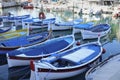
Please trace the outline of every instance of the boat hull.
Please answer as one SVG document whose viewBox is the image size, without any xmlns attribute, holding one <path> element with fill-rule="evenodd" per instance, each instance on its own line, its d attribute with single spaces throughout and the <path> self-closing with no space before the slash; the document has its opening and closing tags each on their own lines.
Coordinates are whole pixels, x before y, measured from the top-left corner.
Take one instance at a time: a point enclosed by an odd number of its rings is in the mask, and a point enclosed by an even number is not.
<svg viewBox="0 0 120 80">
<path fill-rule="evenodd" d="M 102 32 L 93 32 L 86 30 L 81 30 L 81 34 L 83 39 L 93 39 L 98 38 L 98 34 L 99 35 L 102 37 L 108 34 L 110 30 L 109 30 Z"/>
<path fill-rule="evenodd" d="M 72 26 L 60 26 L 54 25 L 53 27 L 52 25 L 52 30 L 54 31 L 57 30 L 55 31 L 60 30 L 67 30 L 72 28 Z"/>
<path fill-rule="evenodd" d="M 47 79 L 61 79 L 71 77 L 79 74 L 87 70 L 87 68 L 82 68 L 84 69 L 75 70 L 77 71 L 64 72 L 54 72 L 50 73 L 46 72 L 48 73 L 44 72 L 40 72 L 38 73 L 39 77 L 39 80 L 42 80 L 47 76 L 46 80 Z M 31 71 L 31 75 L 30 80 L 36 80 L 35 73 L 34 71 Z M 46 75 L 49 74 L 48 76 Z"/>
<path fill-rule="evenodd" d="M 90 67 L 94 66 L 99 63 L 100 59 L 99 61 L 100 58 L 101 57 L 98 58 L 92 62 L 83 66 L 74 67 L 69 69 L 70 68 L 66 69 L 60 69 L 56 70 L 46 69 L 38 68 L 37 70 L 39 71 L 36 72 L 32 70 L 31 69 L 31 73 L 30 80 L 39 80 L 48 79 L 46 80 L 53 79 L 62 79 L 72 77 L 80 74 L 84 72 L 90 68 Z M 38 76 L 36 76 L 37 73 Z"/>
</svg>

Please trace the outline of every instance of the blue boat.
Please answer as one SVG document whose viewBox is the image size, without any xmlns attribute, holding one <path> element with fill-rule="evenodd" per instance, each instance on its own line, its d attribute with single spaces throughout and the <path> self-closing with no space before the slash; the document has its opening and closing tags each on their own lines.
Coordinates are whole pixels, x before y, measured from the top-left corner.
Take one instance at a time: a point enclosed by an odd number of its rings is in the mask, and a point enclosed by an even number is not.
<svg viewBox="0 0 120 80">
<path fill-rule="evenodd" d="M 34 34 L 27 36 L 22 36 L 9 39 L 2 41 L 0 41 L 0 54 L 5 54 L 10 51 L 14 50 L 21 47 L 26 47 L 34 45 L 42 42 L 48 39 L 50 35 L 50 33 L 48 32 L 41 32 L 43 33 Z"/>
<path fill-rule="evenodd" d="M 76 75 L 80 74 L 87 70 L 88 68 L 93 66 L 98 63 L 100 58 L 102 54 L 102 47 L 100 43 L 96 42 L 91 42 L 89 43 L 83 44 L 79 46 L 75 47 L 64 52 L 60 52 L 59 54 L 57 53 L 45 58 L 42 58 L 41 60 L 33 62 L 32 61 L 30 65 L 31 67 L 31 75 L 30 80 L 32 80 L 36 78 L 37 80 L 41 80 L 45 79 L 50 80 L 56 80 L 65 78 L 72 77 Z"/>
<path fill-rule="evenodd" d="M 8 61 L 8 65 L 9 67 L 18 66 L 29 65 L 31 59 L 32 60 L 38 60 L 44 57 L 50 56 L 51 55 L 55 53 L 56 52 L 60 52 L 70 48 L 71 47 L 72 47 L 75 41 L 75 39 L 73 35 L 66 35 L 68 36 L 64 36 L 56 38 L 50 39 L 40 44 L 32 45 L 34 46 L 20 48 L 16 50 L 9 52 L 8 53 L 8 57 L 7 55 Z"/>
<path fill-rule="evenodd" d="M 92 27 L 93 27 L 94 23 L 95 22 L 87 22 L 85 23 L 77 24 L 73 26 L 74 28 L 81 29 L 88 29 Z"/>
<path fill-rule="evenodd" d="M 52 30 L 65 30 L 72 29 L 73 26 L 77 24 L 79 24 L 84 20 L 82 19 L 77 19 L 73 21 L 62 21 L 56 20 L 55 24 L 56 25 L 52 26 Z"/>
<path fill-rule="evenodd" d="M 75 24 L 73 27 L 74 33 L 79 33 L 81 30 L 88 29 L 92 28 L 94 24 L 94 22 L 85 22 L 87 23 Z"/>
<path fill-rule="evenodd" d="M 98 37 L 99 34 L 101 37 L 102 37 L 106 35 L 110 32 L 111 28 L 112 27 L 108 24 L 98 24 L 96 25 L 95 25 L 92 27 L 88 29 L 81 30 L 81 34 L 83 39 L 94 39 Z"/>
<path fill-rule="evenodd" d="M 0 18 L 4 19 L 3 20 L 3 22 L 12 22 L 16 24 L 14 25 L 21 25 L 22 24 L 22 20 L 29 18 L 30 18 L 30 15 L 28 14 L 24 15 L 16 16 L 13 15 L 11 16 L 7 15 L 9 16 L 1 16 Z"/>
<path fill-rule="evenodd" d="M 0 33 L 4 33 L 11 30 L 13 28 L 9 26 L 7 27 L 3 26 L 5 27 L 0 27 Z"/>
<path fill-rule="evenodd" d="M 54 24 L 55 22 L 55 18 L 44 19 L 42 20 L 38 18 L 31 18 L 23 20 L 22 26 L 25 27 L 34 28 L 32 29 L 37 28 L 47 28 L 49 23 Z M 27 25 L 26 26 L 26 24 L 27 24 Z"/>
</svg>

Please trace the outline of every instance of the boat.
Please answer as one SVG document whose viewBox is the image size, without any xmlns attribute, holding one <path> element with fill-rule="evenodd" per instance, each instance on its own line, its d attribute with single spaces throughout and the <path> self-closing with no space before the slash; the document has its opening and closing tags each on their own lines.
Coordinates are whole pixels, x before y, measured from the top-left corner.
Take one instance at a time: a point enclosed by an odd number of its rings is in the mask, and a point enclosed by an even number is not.
<svg viewBox="0 0 120 80">
<path fill-rule="evenodd" d="M 52 26 L 52 29 L 53 31 L 58 30 L 65 30 L 72 29 L 74 25 L 79 24 L 84 20 L 82 19 L 77 19 L 73 21 L 57 21 L 57 19 L 54 26 Z"/>
<path fill-rule="evenodd" d="M 94 67 L 89 69 L 85 75 L 85 79 L 88 80 L 119 80 L 120 78 L 119 74 L 120 76 L 120 71 L 119 73 L 120 69 L 120 53 L 117 54 L 113 55 L 112 55 L 99 64 L 95 66 Z"/>
<path fill-rule="evenodd" d="M 27 36 L 22 36 L 9 39 L 2 41 L 0 41 L 0 54 L 5 54 L 10 51 L 17 49 L 21 47 L 26 47 L 41 43 L 42 42 L 46 41 L 48 38 L 49 40 L 50 34 L 49 32 L 40 32 L 42 33 L 32 34 L 28 36 L 26 35 Z"/>
<path fill-rule="evenodd" d="M 99 25 L 95 25 L 91 28 L 87 29 L 82 29 L 81 31 L 82 39 L 93 39 L 97 38 L 100 33 L 101 37 L 105 36 L 106 35 L 110 32 L 111 28 L 109 24 L 97 24 Z"/>
<path fill-rule="evenodd" d="M 3 20 L 4 19 L 0 18 L 0 34 L 8 31 L 12 30 L 13 27 L 11 26 L 7 26 L 3 24 Z"/>
<path fill-rule="evenodd" d="M 32 3 L 30 3 L 26 5 L 23 5 L 23 9 L 33 9 L 34 7 Z"/>
<path fill-rule="evenodd" d="M 96 42 L 89 42 L 91 43 L 86 43 L 79 46 L 75 47 L 63 52 L 57 53 L 45 58 L 40 59 L 42 60 L 36 61 L 31 61 L 30 63 L 31 69 L 31 73 L 30 80 L 45 80 L 43 79 L 50 80 L 56 80 L 66 78 L 72 77 L 76 75 L 80 74 L 85 71 L 90 67 L 94 66 L 95 64 L 99 63 L 99 60 L 102 54 L 102 47 L 100 43 Z"/>
<path fill-rule="evenodd" d="M 21 25 L 22 24 L 22 20 L 30 18 L 30 15 L 29 14 L 16 16 L 13 14 L 9 12 L 9 15 L 3 16 L 0 17 L 1 18 L 3 19 L 3 22 L 8 22 L 15 23 L 15 25 Z"/>
<path fill-rule="evenodd" d="M 24 28 L 27 27 L 32 28 L 30 29 L 41 28 L 48 28 L 48 24 L 51 23 L 49 24 L 54 24 L 55 22 L 55 18 L 49 18 L 41 20 L 42 19 L 36 18 L 31 18 L 23 20 L 22 25 Z"/>
<path fill-rule="evenodd" d="M 75 41 L 74 35 L 66 35 L 68 36 L 63 36 L 56 38 L 50 39 L 40 44 L 38 44 L 28 47 L 22 47 L 13 51 L 7 53 L 7 56 L 8 66 L 11 67 L 19 66 L 28 65 L 30 64 L 30 60 L 32 59 L 35 60 L 39 60 L 43 57 L 45 57 L 49 56 L 54 53 L 56 52 L 60 52 L 70 48 L 72 47 Z"/>
<path fill-rule="evenodd" d="M 11 31 L 5 32 L 0 34 L 0 41 L 4 41 L 4 40 L 13 38 L 21 36 L 27 35 L 27 29 L 20 29 L 22 30 Z"/>
<path fill-rule="evenodd" d="M 84 23 L 76 24 L 73 26 L 74 33 L 80 33 L 82 29 L 84 30 L 85 29 L 89 29 L 93 27 L 94 23 L 95 22 L 88 22 Z"/>
<path fill-rule="evenodd" d="M 3 26 L 5 27 L 0 27 L 0 34 L 3 33 L 4 33 L 11 30 L 13 28 L 9 26 Z"/>
<path fill-rule="evenodd" d="M 31 2 L 26 1 L 21 3 L 21 7 L 23 7 L 23 9 L 33 9 L 34 7 L 33 3 Z"/>
</svg>

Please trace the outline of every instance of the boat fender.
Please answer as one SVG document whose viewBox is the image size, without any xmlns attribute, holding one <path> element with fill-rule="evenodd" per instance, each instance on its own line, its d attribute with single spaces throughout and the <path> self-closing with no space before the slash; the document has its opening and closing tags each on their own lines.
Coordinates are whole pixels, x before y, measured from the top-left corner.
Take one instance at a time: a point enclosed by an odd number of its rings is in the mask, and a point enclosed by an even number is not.
<svg viewBox="0 0 120 80">
<path fill-rule="evenodd" d="M 39 19 L 45 19 L 46 18 L 44 13 L 42 12 L 40 12 L 39 15 Z"/>
<path fill-rule="evenodd" d="M 103 47 L 102 53 L 104 54 L 106 51 Z"/>
<path fill-rule="evenodd" d="M 80 45 L 80 41 L 77 41 L 76 44 L 78 47 Z"/>
<path fill-rule="evenodd" d="M 30 69 L 34 71 L 35 71 L 35 68 L 33 60 L 30 60 Z"/>
</svg>

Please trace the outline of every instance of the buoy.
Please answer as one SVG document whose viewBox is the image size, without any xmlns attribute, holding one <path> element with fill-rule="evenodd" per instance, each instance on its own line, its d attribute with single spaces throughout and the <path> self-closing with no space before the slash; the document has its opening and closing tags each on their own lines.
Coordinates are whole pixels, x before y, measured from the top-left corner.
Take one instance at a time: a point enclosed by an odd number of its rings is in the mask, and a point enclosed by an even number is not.
<svg viewBox="0 0 120 80">
<path fill-rule="evenodd" d="M 42 12 L 40 12 L 39 15 L 39 19 L 45 19 L 46 18 L 44 13 Z"/>
<path fill-rule="evenodd" d="M 77 41 L 76 45 L 79 46 L 80 45 L 80 41 Z"/>
<path fill-rule="evenodd" d="M 30 66 L 31 70 L 35 71 L 34 63 L 33 60 L 30 60 Z"/>
<path fill-rule="evenodd" d="M 103 47 L 102 53 L 104 54 L 106 51 Z"/>
</svg>

